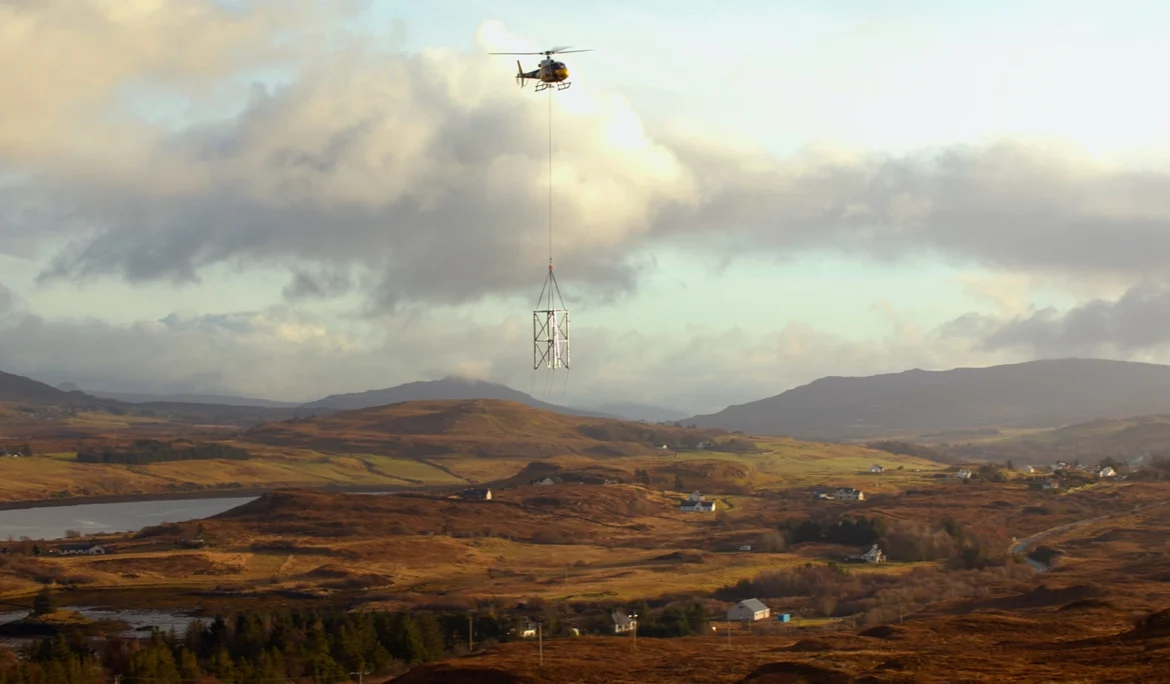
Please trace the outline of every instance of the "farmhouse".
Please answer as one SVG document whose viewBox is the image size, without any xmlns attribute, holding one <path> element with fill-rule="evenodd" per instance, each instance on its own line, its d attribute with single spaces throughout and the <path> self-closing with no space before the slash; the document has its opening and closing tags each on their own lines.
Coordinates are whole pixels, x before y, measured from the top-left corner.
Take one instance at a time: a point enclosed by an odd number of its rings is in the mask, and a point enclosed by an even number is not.
<svg viewBox="0 0 1170 684">
<path fill-rule="evenodd" d="M 549 486 L 563 483 L 563 479 L 559 477 L 545 477 L 532 480 L 529 484 L 535 486 Z"/>
<path fill-rule="evenodd" d="M 58 555 L 102 555 L 106 553 L 105 548 L 97 544 L 68 544 L 56 547 L 54 550 Z"/>
<path fill-rule="evenodd" d="M 883 563 L 887 561 L 887 557 L 881 550 L 877 544 L 873 544 L 869 550 L 859 555 L 845 557 L 844 560 L 851 563 Z"/>
<path fill-rule="evenodd" d="M 973 474 L 971 470 L 964 468 L 957 471 L 956 475 L 957 479 L 966 480 L 971 478 Z"/>
<path fill-rule="evenodd" d="M 870 471 L 872 473 L 880 473 L 884 471 L 884 467 L 879 464 L 875 464 L 871 466 Z"/>
<path fill-rule="evenodd" d="M 637 621 L 635 616 L 631 616 L 615 609 L 611 614 L 611 618 L 614 624 L 614 634 L 623 634 L 632 631 L 636 629 Z"/>
<path fill-rule="evenodd" d="M 715 509 L 715 502 L 710 502 L 704 501 L 700 492 L 696 491 L 691 493 L 687 500 L 681 502 L 680 507 L 680 511 L 699 512 L 713 512 Z"/>
<path fill-rule="evenodd" d="M 746 621 L 750 622 L 767 619 L 770 615 L 770 610 L 767 606 L 757 599 L 748 599 L 740 602 L 728 610 L 727 617 L 728 621 Z"/>
<path fill-rule="evenodd" d="M 839 488 L 832 493 L 831 497 L 833 500 L 844 501 L 862 501 L 865 499 L 864 494 L 861 490 L 854 488 Z"/>
<path fill-rule="evenodd" d="M 1099 476 L 1103 478 L 1112 477 L 1116 477 L 1116 472 L 1111 466 L 1107 466 L 1099 471 Z"/>
<path fill-rule="evenodd" d="M 521 632 L 521 638 L 531 638 L 537 636 L 537 625 L 529 621 Z"/>
<path fill-rule="evenodd" d="M 462 498 L 466 500 L 492 500 L 492 495 L 491 490 L 487 488 L 471 488 L 463 490 L 462 494 Z"/>
</svg>

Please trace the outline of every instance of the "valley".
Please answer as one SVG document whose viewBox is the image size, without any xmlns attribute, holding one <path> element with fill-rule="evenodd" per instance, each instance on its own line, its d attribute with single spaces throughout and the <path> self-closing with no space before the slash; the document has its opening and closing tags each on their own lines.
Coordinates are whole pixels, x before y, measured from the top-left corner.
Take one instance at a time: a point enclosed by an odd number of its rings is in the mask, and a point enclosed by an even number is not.
<svg viewBox="0 0 1170 684">
<path fill-rule="evenodd" d="M 1169 490 L 1157 452 L 1162 418 L 1117 419 L 1045 430 L 991 430 L 964 442 L 880 440 L 835 443 L 571 414 L 501 399 L 433 399 L 264 420 L 216 420 L 207 405 L 181 416 L 108 406 L 13 402 L 1 406 L 0 508 L 25 515 L 41 504 L 252 496 L 210 515 L 147 519 L 121 533 L 70 534 L 48 540 L 10 538 L 0 559 L 0 602 L 26 606 L 48 591 L 56 604 L 210 618 L 322 610 L 358 614 L 431 616 L 445 626 L 470 618 L 482 635 L 468 650 L 457 632 L 431 635 L 426 656 L 389 644 L 370 681 L 612 681 L 623 670 L 650 682 L 686 679 L 686 668 L 704 668 L 695 681 L 907 681 L 959 673 L 969 681 L 992 681 L 1005 670 L 1023 682 L 1059 678 L 1070 665 L 1105 672 L 1104 644 L 1159 649 L 1159 617 L 1131 626 L 1159 609 L 1167 557 L 1157 543 Z M 765 602 L 773 616 L 758 623 L 727 627 L 726 612 L 746 598 Z M 65 610 L 50 623 L 16 621 L 5 630 L 72 630 L 85 623 Z M 1105 478 L 1091 468 L 1046 469 L 1038 465 L 1061 457 L 1092 464 L 1112 458 L 1120 472 Z M 639 642 L 614 632 L 613 612 L 639 614 Z M 535 660 L 525 625 L 540 620 L 545 661 Z M 977 651 L 977 657 L 951 658 L 940 643 Z M 331 655 L 339 667 L 357 667 L 342 648 Z M 1129 466 L 1136 447 L 1153 454 Z M 693 492 L 708 508 L 687 510 Z M 1066 661 L 1045 656 L 1055 648 L 1071 654 Z M 1115 671 L 1140 677 L 1145 664 Z M 879 563 L 861 559 L 876 545 Z M 61 554 L 70 547 L 102 552 Z"/>
</svg>

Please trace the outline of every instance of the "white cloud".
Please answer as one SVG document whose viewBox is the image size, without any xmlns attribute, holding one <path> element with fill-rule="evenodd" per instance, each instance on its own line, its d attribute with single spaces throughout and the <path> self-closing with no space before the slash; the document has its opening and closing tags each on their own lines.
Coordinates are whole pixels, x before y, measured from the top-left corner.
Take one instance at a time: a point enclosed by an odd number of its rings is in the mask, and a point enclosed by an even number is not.
<svg viewBox="0 0 1170 684">
<path fill-rule="evenodd" d="M 362 287 L 377 310 L 417 302 L 470 302 L 487 295 L 525 293 L 547 250 L 547 113 L 544 96 L 510 87 L 508 58 L 435 49 L 412 55 L 380 52 L 364 38 L 293 47 L 274 38 L 306 27 L 309 17 L 321 21 L 320 35 L 342 35 L 338 15 L 315 14 L 298 3 L 286 14 L 271 7 L 238 15 L 222 9 L 175 10 L 167 3 L 141 5 L 151 11 L 116 18 L 111 5 L 91 4 L 108 15 L 68 55 L 110 65 L 94 69 L 71 100 L 55 89 L 37 118 L 76 123 L 73 112 L 125 82 L 167 76 L 193 97 L 192 85 L 219 82 L 241 51 L 250 65 L 299 63 L 296 77 L 284 88 L 257 87 L 243 113 L 170 136 L 115 117 L 132 141 L 83 125 L 58 148 L 41 160 L 42 174 L 29 181 L 39 214 L 9 227 L 12 242 L 67 233 L 76 239 L 58 252 L 46 276 L 84 278 L 115 274 L 136 282 L 164 279 L 195 282 L 204 268 L 221 262 L 290 266 L 289 295 L 329 296 Z M 554 96 L 554 253 L 573 266 L 562 275 L 603 295 L 636 287 L 638 249 L 670 241 L 728 253 L 831 248 L 884 260 L 930 252 L 1008 272 L 1085 273 L 1124 280 L 1159 273 L 1170 222 L 1170 175 L 1114 168 L 1067 145 L 1011 142 L 941 148 L 902 157 L 816 146 L 784 161 L 714 138 L 649 129 L 624 98 L 587 81 Z M 101 49 L 124 34 L 181 20 L 186 43 L 176 56 L 159 57 L 160 41 L 180 38 L 132 39 L 106 57 Z M 18 38 L 6 34 L 8 50 L 76 28 L 51 4 Z M 481 51 L 533 47 L 491 21 L 479 33 Z M 49 72 L 34 67 L 31 80 L 48 80 Z M 9 149 L 8 163 L 26 158 Z"/>
<path fill-rule="evenodd" d="M 536 49 L 495 21 L 481 25 L 477 55 L 447 49 L 400 55 L 343 28 L 357 3 L 280 0 L 237 11 L 211 2 L 57 1 L 0 4 L 0 60 L 23 65 L 0 88 L 0 224 L 0 252 L 31 258 L 48 255 L 45 279 L 117 277 L 133 283 L 194 283 L 214 265 L 288 269 L 287 300 L 300 303 L 360 293 L 384 330 L 381 348 L 297 309 L 179 314 L 125 328 L 99 322 L 54 322 L 10 308 L 6 325 L 22 340 L 0 350 L 0 365 L 90 379 L 300 397 L 462 371 L 524 387 L 529 321 L 485 326 L 462 313 L 444 321 L 422 307 L 530 294 L 547 258 L 547 98 L 511 84 L 513 61 L 484 51 Z M 1163 280 L 1161 255 L 1170 245 L 1170 171 L 1125 169 L 1063 143 L 1011 140 L 941 147 L 900 155 L 817 144 L 786 160 L 692 126 L 658 127 L 595 77 L 554 95 L 553 246 L 562 283 L 594 301 L 635 289 L 649 250 L 665 245 L 701 250 L 708 263 L 731 263 L 738 255 L 828 250 L 885 261 L 930 254 L 991 269 L 996 280 L 970 283 L 970 290 L 996 300 L 1003 320 L 1029 317 L 1037 282 L 1080 283 L 1081 293 Z M 580 391 L 704 406 L 770 394 L 820 375 L 1008 358 L 1025 352 L 1007 342 L 972 351 L 969 340 L 1004 321 L 968 317 L 940 331 L 916 329 L 891 309 L 892 335 L 876 342 L 842 340 L 794 323 L 772 337 L 695 329 L 685 337 L 655 344 L 596 326 L 578 329 L 577 350 L 600 362 L 584 375 Z M 245 73 L 287 72 L 285 86 L 254 86 L 244 107 L 180 130 L 144 122 L 126 106 L 126 90 L 177 96 L 197 112 L 231 99 Z M 1052 327 L 1042 315 L 1028 325 Z"/>
</svg>

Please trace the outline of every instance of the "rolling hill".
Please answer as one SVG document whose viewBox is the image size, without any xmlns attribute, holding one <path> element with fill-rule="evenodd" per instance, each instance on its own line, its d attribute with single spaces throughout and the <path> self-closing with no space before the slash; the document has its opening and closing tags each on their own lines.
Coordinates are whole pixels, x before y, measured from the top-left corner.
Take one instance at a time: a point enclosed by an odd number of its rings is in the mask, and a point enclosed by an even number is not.
<svg viewBox="0 0 1170 684">
<path fill-rule="evenodd" d="M 76 390 L 65 391 L 23 376 L 11 374 L 0 371 L 0 402 L 12 402 L 49 403 L 61 405 L 80 406 L 99 405 L 105 403 L 96 397 Z"/>
<path fill-rule="evenodd" d="M 978 460 L 1001 462 L 1012 460 L 1018 465 L 1029 464 L 1050 464 L 1058 460 L 1094 464 L 1107 457 L 1123 461 L 1149 456 L 1170 456 L 1170 415 L 1155 415 L 1121 419 L 1102 419 L 1055 429 L 996 439 L 949 443 L 943 449 L 950 457 L 965 461 Z"/>
<path fill-rule="evenodd" d="M 308 409 L 324 408 L 338 410 L 360 409 L 411 401 L 493 399 L 512 401 L 534 408 L 575 416 L 616 418 L 616 416 L 604 413 L 555 405 L 538 400 L 527 394 L 500 384 L 451 376 L 438 381 L 418 381 L 383 389 L 354 393 L 332 395 L 301 405 Z"/>
<path fill-rule="evenodd" d="M 697 416 L 684 421 L 703 427 L 772 435 L 788 435 L 805 439 L 862 439 L 882 437 L 914 437 L 927 433 L 998 428 L 1054 428 L 1078 422 L 1170 412 L 1170 365 L 1091 359 L 1044 360 L 982 368 L 961 368 L 943 371 L 908 370 L 904 372 L 863 377 L 826 377 L 776 396 L 728 408 L 714 414 Z"/>
<path fill-rule="evenodd" d="M 261 423 L 309 414 L 327 414 L 333 411 L 325 408 L 309 410 L 294 405 L 274 406 L 239 404 L 230 405 L 197 401 L 168 401 L 168 397 L 139 396 L 152 401 L 131 401 L 79 391 L 73 383 L 64 383 L 57 388 L 24 376 L 0 372 L 0 404 L 17 405 L 40 408 L 30 413 L 25 412 L 25 417 L 42 428 L 39 432 L 53 432 L 55 424 L 45 424 L 43 418 L 60 413 L 60 409 L 97 411 L 112 415 L 146 417 L 181 423 L 244 427 Z M 69 431 L 65 425 L 60 424 L 60 430 Z"/>
<path fill-rule="evenodd" d="M 242 441 L 273 446 L 304 448 L 327 453 L 367 453 L 408 457 L 448 456 L 538 458 L 566 453 L 605 456 L 617 456 L 653 453 L 658 446 L 694 446 L 703 441 L 715 441 L 727 434 L 721 430 L 695 430 L 565 414 L 548 409 L 534 408 L 517 401 L 494 399 L 411 401 L 334 413 L 328 416 L 287 420 L 250 427 L 239 436 Z"/>
</svg>

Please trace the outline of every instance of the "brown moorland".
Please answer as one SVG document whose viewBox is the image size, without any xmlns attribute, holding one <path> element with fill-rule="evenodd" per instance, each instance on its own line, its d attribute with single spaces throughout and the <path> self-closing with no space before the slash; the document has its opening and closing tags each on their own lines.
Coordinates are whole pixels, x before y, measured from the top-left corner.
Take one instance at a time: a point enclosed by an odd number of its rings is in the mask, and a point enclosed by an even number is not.
<svg viewBox="0 0 1170 684">
<path fill-rule="evenodd" d="M 1141 681 L 1165 665 L 1166 638 L 1157 616 L 1132 632 L 1137 621 L 1165 607 L 1170 595 L 1170 560 L 1163 542 L 1169 526 L 1160 502 L 1170 499 L 1170 485 L 1159 483 L 1104 483 L 1067 493 L 1032 491 L 1018 483 L 957 483 L 951 478 L 927 487 L 853 503 L 813 502 L 806 492 L 772 492 L 724 497 L 731 505 L 714 515 L 679 512 L 678 494 L 638 485 L 519 486 L 495 491 L 491 501 L 469 501 L 419 493 L 352 495 L 303 490 L 274 492 L 216 517 L 101 538 L 114 553 L 103 557 L 20 557 L 4 559 L 2 581 L 10 596 L 27 595 L 45 581 L 57 580 L 71 602 L 221 606 L 312 600 L 346 606 L 513 610 L 520 602 L 532 606 L 626 605 L 639 599 L 702 599 L 715 616 L 734 600 L 728 589 L 747 579 L 769 592 L 769 575 L 781 571 L 796 577 L 811 562 L 809 593 L 760 595 L 777 611 L 797 615 L 795 623 L 756 625 L 751 632 L 733 630 L 729 651 L 721 620 L 711 636 L 670 639 L 632 638 L 587 637 L 546 640 L 543 668 L 530 641 L 511 642 L 411 672 L 402 681 L 460 681 L 459 669 L 472 681 L 768 681 L 791 681 L 801 673 L 812 681 L 956 681 Z M 1087 519 L 1096 520 L 1042 539 L 1056 567 L 1040 575 L 1008 569 L 944 570 L 935 561 L 852 566 L 847 575 L 836 576 L 824 562 L 854 548 L 822 543 L 798 543 L 782 550 L 741 552 L 734 550 L 790 519 L 839 519 L 842 513 L 917 525 L 951 518 L 969 534 L 1005 547 L 1015 538 Z"/>
<path fill-rule="evenodd" d="M 882 518 L 888 523 L 882 542 L 903 560 L 879 566 L 860 566 L 854 573 L 901 573 L 935 566 L 930 560 L 956 553 L 960 547 L 937 525 L 948 518 L 983 546 L 1002 557 L 1013 540 L 1073 522 L 1126 511 L 1156 501 L 1167 492 L 1161 483 L 1105 484 L 1066 494 L 1033 491 L 1015 483 L 943 484 L 859 502 L 815 502 L 802 490 L 716 497 L 717 513 L 683 512 L 677 508 L 683 494 L 639 485 L 587 485 L 519 486 L 495 490 L 491 501 L 471 501 L 435 494 L 351 495 L 308 490 L 277 491 L 210 519 L 157 526 L 134 534 L 93 537 L 113 551 L 113 556 L 11 559 L 0 574 L 10 595 L 30 594 L 45 577 L 88 591 L 154 590 L 207 591 L 219 588 L 222 596 L 267 596 L 301 592 L 386 604 L 413 604 L 438 598 L 466 605 L 485 599 L 601 602 L 710 594 L 767 572 L 835 559 L 860 550 L 847 544 L 816 541 L 787 542 L 776 530 L 795 521 L 819 521 L 830 526 L 840 519 Z M 838 591 L 863 592 L 830 612 L 852 611 L 878 618 L 887 607 L 864 600 L 867 585 L 851 584 Z M 788 601 L 794 610 L 823 615 L 826 609 L 819 597 Z M 315 571 L 339 566 L 349 575 L 325 578 Z M 916 548 L 927 555 L 908 561 Z"/>
<path fill-rule="evenodd" d="M 1 459 L 0 500 L 17 501 L 204 492 L 302 487 L 452 488 L 474 484 L 513 483 L 551 474 L 572 479 L 635 481 L 642 470 L 651 484 L 671 487 L 679 478 L 687 487 L 716 487 L 730 493 L 788 485 L 829 474 L 857 478 L 876 461 L 905 471 L 869 482 L 871 487 L 892 489 L 942 465 L 925 459 L 877 451 L 860 446 L 818 444 L 779 438 L 760 440 L 715 430 L 699 430 L 606 419 L 565 416 L 501 399 L 411 402 L 264 424 L 241 430 L 226 426 L 174 424 L 164 419 L 71 409 L 59 416 L 11 414 L 22 418 L 0 424 L 0 438 L 13 448 L 29 443 L 33 458 Z M 248 452 L 247 460 L 204 459 L 134 463 L 77 463 L 77 451 L 92 448 L 126 447 L 138 439 L 181 439 L 194 443 L 228 445 Z"/>
<path fill-rule="evenodd" d="M 1118 515 L 1098 525 L 1086 525 L 1047 541 L 1064 551 L 1056 568 L 1025 580 L 1008 580 L 988 587 L 987 595 L 939 602 L 907 618 L 854 629 L 841 622 L 828 626 L 757 625 L 751 634 L 737 626 L 729 639 L 722 623 L 709 636 L 663 639 L 625 637 L 578 637 L 544 641 L 542 666 L 537 646 L 529 641 L 501 644 L 470 655 L 417 667 L 392 681 L 408 684 L 471 681 L 522 682 L 776 682 L 1134 682 L 1162 681 L 1170 664 L 1170 553 L 1164 543 L 1170 528 L 1165 505 L 1153 504 L 1134 513 Z"/>
</svg>

